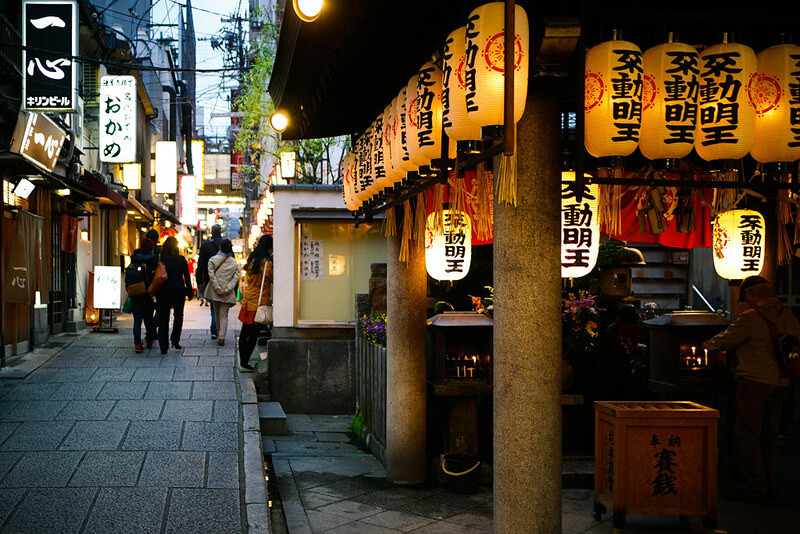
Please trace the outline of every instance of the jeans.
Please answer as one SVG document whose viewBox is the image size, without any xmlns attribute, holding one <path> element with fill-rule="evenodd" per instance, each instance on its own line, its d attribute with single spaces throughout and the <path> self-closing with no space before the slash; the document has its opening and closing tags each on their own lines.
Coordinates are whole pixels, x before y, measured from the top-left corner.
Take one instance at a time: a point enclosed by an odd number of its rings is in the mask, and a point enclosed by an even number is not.
<svg viewBox="0 0 800 534">
<path fill-rule="evenodd" d="M 210 304 L 211 323 L 210 330 L 211 334 L 216 336 L 218 334 L 218 330 L 215 311 L 215 305 L 214 301 L 208 301 Z"/>
<path fill-rule="evenodd" d="M 224 339 L 226 335 L 228 326 L 228 313 L 233 304 L 219 301 L 211 301 L 212 308 L 215 312 L 215 326 L 217 327 L 219 339 Z"/>
<path fill-rule="evenodd" d="M 148 294 L 131 297 L 131 311 L 133 315 L 133 334 L 135 344 L 142 344 L 141 331 L 142 322 L 144 322 L 147 338 L 153 340 L 156 338 L 156 326 L 153 320 L 154 305 L 152 299 Z"/>
<path fill-rule="evenodd" d="M 185 302 L 185 298 L 182 294 L 180 297 L 168 297 L 158 300 L 157 306 L 159 317 L 159 326 L 158 330 L 159 344 L 161 351 L 164 352 L 168 350 L 170 342 L 174 345 L 179 343 L 181 336 Z M 174 317 L 172 334 L 169 336 L 169 321 L 171 308 L 173 309 Z"/>
<path fill-rule="evenodd" d="M 264 325 L 256 323 L 251 325 L 251 324 L 242 323 L 239 340 L 239 353 L 240 365 L 247 365 L 251 357 L 257 343 L 261 331 Z"/>
</svg>

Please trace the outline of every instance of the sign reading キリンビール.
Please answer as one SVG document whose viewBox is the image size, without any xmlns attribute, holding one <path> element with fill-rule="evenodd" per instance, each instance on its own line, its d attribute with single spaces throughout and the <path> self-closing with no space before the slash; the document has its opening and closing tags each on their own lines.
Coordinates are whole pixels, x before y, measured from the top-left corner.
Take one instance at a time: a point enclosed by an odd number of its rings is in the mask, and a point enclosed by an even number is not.
<svg viewBox="0 0 800 534">
<path fill-rule="evenodd" d="M 77 66 L 74 59 L 77 54 L 78 26 L 77 3 L 73 0 L 23 0 L 23 41 L 24 47 L 22 51 L 23 75 L 23 109 L 31 111 L 54 112 L 75 112 L 77 108 Z"/>
<path fill-rule="evenodd" d="M 109 75 L 101 77 L 99 92 L 99 121 L 100 139 L 99 154 L 101 162 L 112 163 L 128 163 L 136 161 L 136 80 L 134 76 L 126 75 Z"/>
</svg>

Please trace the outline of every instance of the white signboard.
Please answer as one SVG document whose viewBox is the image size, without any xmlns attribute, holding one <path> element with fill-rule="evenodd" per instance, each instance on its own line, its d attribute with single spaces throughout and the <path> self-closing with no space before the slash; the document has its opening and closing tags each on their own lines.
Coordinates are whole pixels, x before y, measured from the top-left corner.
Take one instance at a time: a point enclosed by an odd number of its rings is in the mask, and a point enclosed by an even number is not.
<svg viewBox="0 0 800 534">
<path fill-rule="evenodd" d="M 180 222 L 185 225 L 196 226 L 198 221 L 198 212 L 196 178 L 194 175 L 181 175 L 180 180 Z"/>
<path fill-rule="evenodd" d="M 101 162 L 114 163 L 128 163 L 136 161 L 136 80 L 134 76 L 126 75 L 119 76 L 113 75 L 102 76 L 100 82 L 99 119 L 100 139 L 99 154 Z"/>
<path fill-rule="evenodd" d="M 97 309 L 121 309 L 121 268 L 118 266 L 94 266 L 94 274 L 93 307 Z"/>
<path fill-rule="evenodd" d="M 307 281 L 322 280 L 323 276 L 323 242 L 315 240 L 307 239 L 304 236 L 300 244 L 300 280 Z"/>
</svg>

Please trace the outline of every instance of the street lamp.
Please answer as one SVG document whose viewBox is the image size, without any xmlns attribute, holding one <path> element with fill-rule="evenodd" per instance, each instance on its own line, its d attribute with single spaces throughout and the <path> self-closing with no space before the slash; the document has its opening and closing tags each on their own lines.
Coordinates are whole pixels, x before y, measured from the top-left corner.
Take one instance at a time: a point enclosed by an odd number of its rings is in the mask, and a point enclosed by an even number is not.
<svg viewBox="0 0 800 534">
<path fill-rule="evenodd" d="M 277 133 L 281 133 L 287 128 L 289 121 L 288 116 L 284 113 L 280 111 L 275 111 L 269 118 L 269 124 L 271 129 Z"/>
<path fill-rule="evenodd" d="M 322 0 L 293 0 L 293 7 L 298 17 L 305 22 L 312 22 L 318 18 L 322 8 Z"/>
</svg>

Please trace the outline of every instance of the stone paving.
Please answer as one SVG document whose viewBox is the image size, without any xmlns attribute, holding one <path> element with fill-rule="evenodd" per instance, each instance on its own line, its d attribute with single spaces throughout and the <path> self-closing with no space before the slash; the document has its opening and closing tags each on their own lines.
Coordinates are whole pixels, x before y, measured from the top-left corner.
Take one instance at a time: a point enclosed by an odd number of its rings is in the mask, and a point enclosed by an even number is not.
<svg viewBox="0 0 800 534">
<path fill-rule="evenodd" d="M 23 378 L 0 380 L 0 532 L 19 533 L 105 533 L 269 532 L 264 477 L 259 440 L 247 438 L 245 430 L 259 427 L 256 408 L 254 423 L 247 402 L 255 406 L 255 392 L 247 375 L 239 376 L 235 353 L 238 322 L 233 313 L 226 346 L 219 346 L 201 326 L 207 327 L 208 309 L 189 304 L 181 344 L 184 348 L 161 355 L 157 345 L 141 354 L 135 354 L 129 316 L 121 315 L 120 330 L 117 334 L 88 332 L 78 336 L 55 336 L 49 344 L 61 347 L 64 339 L 70 344 L 44 359 L 39 348 L 28 358 L 35 369 Z M 245 450 L 245 441 L 256 442 L 255 460 L 245 472 L 245 461 L 254 455 Z M 23 374 L 21 365 L 3 377 Z"/>
</svg>

